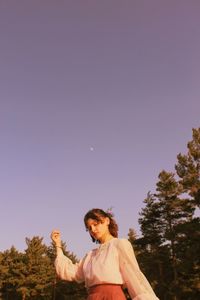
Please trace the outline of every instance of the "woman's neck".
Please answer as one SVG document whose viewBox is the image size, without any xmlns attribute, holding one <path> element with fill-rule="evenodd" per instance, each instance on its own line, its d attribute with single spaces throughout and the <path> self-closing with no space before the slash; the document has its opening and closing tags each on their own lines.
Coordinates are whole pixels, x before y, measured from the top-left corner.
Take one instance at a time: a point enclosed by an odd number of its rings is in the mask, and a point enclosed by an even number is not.
<svg viewBox="0 0 200 300">
<path fill-rule="evenodd" d="M 101 244 L 105 243 L 114 238 L 110 233 L 108 234 L 104 237 L 102 237 L 100 241 L 99 240 L 100 244 Z"/>
</svg>

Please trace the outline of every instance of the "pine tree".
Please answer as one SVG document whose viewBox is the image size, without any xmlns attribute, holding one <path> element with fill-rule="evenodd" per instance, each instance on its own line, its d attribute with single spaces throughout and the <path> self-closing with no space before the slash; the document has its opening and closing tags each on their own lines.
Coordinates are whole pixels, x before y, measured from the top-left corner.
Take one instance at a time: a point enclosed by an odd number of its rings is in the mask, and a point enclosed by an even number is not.
<svg viewBox="0 0 200 300">
<path fill-rule="evenodd" d="M 154 281 L 157 294 L 163 300 L 193 300 L 200 299 L 200 242 L 200 219 L 198 216 L 198 208 L 200 204 L 200 128 L 193 130 L 193 139 L 188 144 L 188 153 L 185 155 L 179 154 L 177 157 L 178 162 L 175 166 L 176 173 L 171 173 L 164 171 L 160 172 L 156 186 L 156 194 L 148 193 L 147 197 L 144 201 L 145 207 L 141 210 L 139 221 L 142 233 L 142 237 L 138 238 L 132 242 L 135 250 L 137 248 L 137 257 L 143 269 L 154 286 Z"/>
<path fill-rule="evenodd" d="M 184 192 L 188 193 L 191 197 L 191 200 L 195 206 L 200 206 L 200 128 L 196 129 L 193 129 L 193 137 L 192 141 L 188 142 L 187 149 L 188 147 L 188 152 L 185 156 L 179 153 L 177 157 L 178 161 L 178 162 L 175 166 L 176 171 L 178 175 L 180 178 L 180 182 L 184 188 Z"/>
<path fill-rule="evenodd" d="M 200 298 L 200 254 L 200 242 L 199 244 L 200 236 L 200 219 L 196 214 L 191 215 L 193 216 L 183 224 L 181 224 L 179 229 L 182 234 L 179 238 L 179 243 L 182 250 L 180 254 L 180 259 L 183 263 L 180 271 L 182 282 L 183 287 L 184 285 L 184 296 L 182 296 L 182 299 L 187 299 L 193 297 L 190 299 L 195 299 Z M 194 210 L 199 211 L 200 201 L 200 128 L 196 129 L 193 129 L 193 137 L 191 141 L 187 144 L 188 151 L 186 155 L 179 154 L 177 157 L 178 162 L 175 167 L 177 174 L 179 177 L 179 182 L 183 187 L 183 191 Z"/>
<path fill-rule="evenodd" d="M 128 235 L 128 239 L 132 245 L 133 245 L 136 239 L 137 239 L 137 235 L 135 230 L 132 228 L 130 228 L 129 231 Z"/>
<path fill-rule="evenodd" d="M 182 198 L 181 195 L 183 192 L 183 188 L 181 184 L 175 180 L 175 174 L 162 171 L 159 175 L 159 180 L 157 184 L 157 192 L 156 196 L 159 202 L 161 214 L 162 230 L 162 235 L 164 244 L 168 247 L 170 255 L 170 259 L 173 277 L 173 279 L 170 285 L 170 291 L 172 299 L 181 299 L 181 286 L 179 271 L 182 263 L 179 259 L 180 253 L 182 251 L 179 245 L 179 240 L 183 233 L 181 230 L 181 226 L 189 221 L 192 217 L 194 213 L 194 209 L 190 201 L 186 198 Z"/>
<path fill-rule="evenodd" d="M 57 300 L 67 299 L 76 300 L 82 300 L 86 298 L 86 290 L 84 284 L 80 284 L 73 282 L 68 282 L 57 278 L 55 271 L 54 262 L 56 254 L 55 248 L 52 243 L 48 248 L 43 242 L 43 238 L 36 236 L 32 238 L 26 238 L 27 250 L 26 248 L 25 253 L 21 253 L 16 250 L 14 246 L 2 253 L 0 253 L 0 262 L 1 266 L 0 271 L 0 299 L 11 300 L 50 300 L 48 299 Z M 66 244 L 62 242 L 63 251 L 65 255 L 69 257 L 74 263 L 78 262 L 76 255 L 66 250 Z"/>
<path fill-rule="evenodd" d="M 47 246 L 42 243 L 43 238 L 36 236 L 31 239 L 30 238 L 26 238 L 27 249 L 25 250 L 26 270 L 27 273 L 25 285 L 23 288 L 26 288 L 28 293 L 31 299 L 49 299 L 53 292 L 54 273 L 52 268 L 50 259 L 47 254 Z"/>
<path fill-rule="evenodd" d="M 168 285 L 170 276 L 164 271 L 166 270 L 165 266 L 169 265 L 167 251 L 169 250 L 164 246 L 162 245 L 163 241 L 162 232 L 162 224 L 160 206 L 155 196 L 149 192 L 148 193 L 146 198 L 144 201 L 145 206 L 142 210 L 140 214 L 139 223 L 141 227 L 142 237 L 137 239 L 134 243 L 134 249 L 136 249 L 137 256 L 140 266 L 150 281 L 152 286 L 155 290 L 158 295 L 163 295 L 163 291 L 166 290 L 166 286 Z"/>
<path fill-rule="evenodd" d="M 26 276 L 26 270 L 25 266 L 24 255 L 16 250 L 14 246 L 12 246 L 10 250 L 7 250 L 1 254 L 1 268 L 0 273 L 1 291 L 3 298 L 8 299 L 24 299 L 22 294 L 20 290 L 19 290 L 22 285 L 24 284 Z"/>
</svg>

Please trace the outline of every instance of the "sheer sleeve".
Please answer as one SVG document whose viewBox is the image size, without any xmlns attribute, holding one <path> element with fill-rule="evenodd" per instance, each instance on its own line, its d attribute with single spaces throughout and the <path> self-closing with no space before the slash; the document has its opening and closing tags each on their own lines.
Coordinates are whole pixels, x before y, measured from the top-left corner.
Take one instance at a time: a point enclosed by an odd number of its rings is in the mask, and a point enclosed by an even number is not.
<svg viewBox="0 0 200 300">
<path fill-rule="evenodd" d="M 84 281 L 83 264 L 83 260 L 85 259 L 82 260 L 78 263 L 74 264 L 69 258 L 64 255 L 62 250 L 60 249 L 59 248 L 59 252 L 56 258 L 55 263 L 56 272 L 59 277 L 64 280 L 71 281 L 82 282 Z"/>
<path fill-rule="evenodd" d="M 124 281 L 132 300 L 159 300 L 156 296 L 153 290 L 148 281 L 144 275 L 141 271 L 138 264 L 131 244 L 128 240 L 124 239 L 120 239 L 119 242 L 118 246 L 119 256 L 120 270 Z"/>
</svg>

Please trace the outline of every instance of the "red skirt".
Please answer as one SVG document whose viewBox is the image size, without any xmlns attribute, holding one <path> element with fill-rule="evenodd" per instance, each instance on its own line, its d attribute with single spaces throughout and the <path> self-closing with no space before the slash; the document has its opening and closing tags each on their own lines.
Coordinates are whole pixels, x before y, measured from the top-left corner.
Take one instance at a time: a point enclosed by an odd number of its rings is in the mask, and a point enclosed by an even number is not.
<svg viewBox="0 0 200 300">
<path fill-rule="evenodd" d="M 96 285 L 90 288 L 89 289 L 89 296 L 88 294 L 87 300 L 126 300 L 126 298 L 123 292 L 122 287 L 121 285 L 113 284 L 99 284 L 101 285 Z"/>
</svg>

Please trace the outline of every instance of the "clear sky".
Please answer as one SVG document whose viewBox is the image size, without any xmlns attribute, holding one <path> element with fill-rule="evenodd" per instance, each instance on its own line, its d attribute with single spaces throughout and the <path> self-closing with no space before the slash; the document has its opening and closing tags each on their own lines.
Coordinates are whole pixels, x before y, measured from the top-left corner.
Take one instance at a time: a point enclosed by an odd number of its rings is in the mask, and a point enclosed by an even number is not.
<svg viewBox="0 0 200 300">
<path fill-rule="evenodd" d="M 1 0 L 0 5 L 0 202 L 0 225 L 1 231 L 0 252 L 9 249 L 13 244 L 20 252 L 26 248 L 25 237 L 43 236 L 46 244 L 50 244 L 49 236 L 52 229 L 59 228 L 70 250 L 80 257 L 93 246 L 83 226 L 83 217 L 89 208 L 99 207 L 105 209 L 112 207 L 120 228 L 119 237 L 126 237 L 130 228 L 135 228 L 139 235 L 138 217 L 148 190 L 154 192 L 159 172 L 164 169 L 173 172 L 177 154 L 187 152 L 187 142 L 192 139 L 192 129 L 200 126 L 200 0 L 128 0 L 76 0 L 39 0 L 19 1 Z"/>
</svg>

